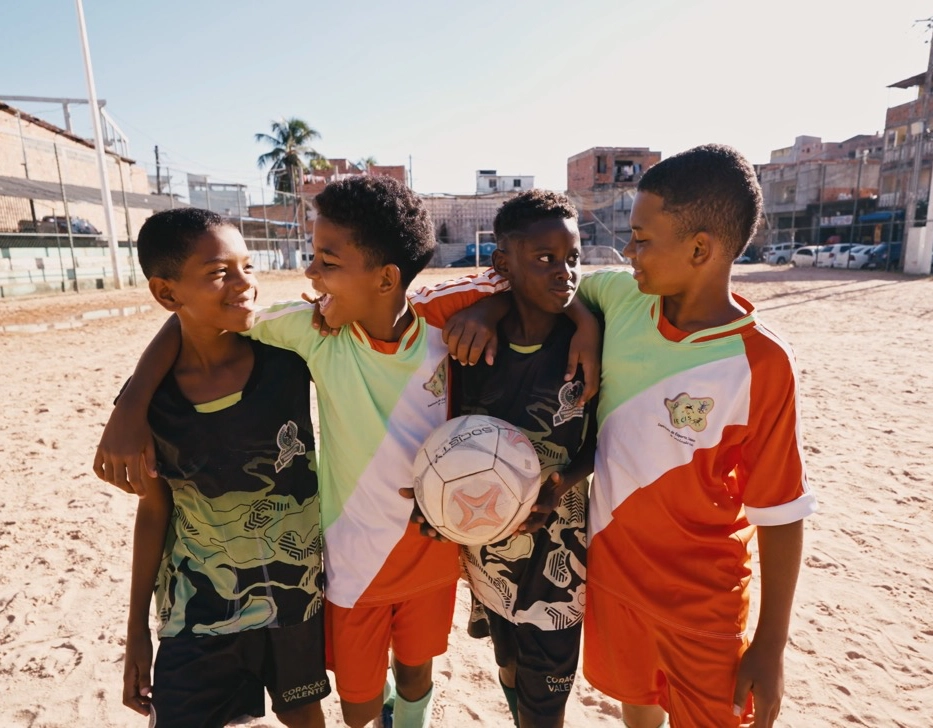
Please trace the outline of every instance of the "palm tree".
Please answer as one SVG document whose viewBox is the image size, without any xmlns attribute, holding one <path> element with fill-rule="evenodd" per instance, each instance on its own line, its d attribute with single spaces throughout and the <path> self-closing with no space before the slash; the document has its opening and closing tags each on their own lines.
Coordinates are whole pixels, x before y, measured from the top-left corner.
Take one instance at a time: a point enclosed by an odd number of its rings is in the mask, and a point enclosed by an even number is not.
<svg viewBox="0 0 933 728">
<path fill-rule="evenodd" d="M 267 182 L 271 183 L 278 194 L 300 194 L 302 175 L 311 168 L 319 169 L 328 167 L 327 160 L 310 145 L 313 140 L 320 138 L 320 134 L 300 118 L 283 119 L 271 122 L 271 134 L 261 133 L 255 134 L 255 141 L 269 145 L 273 148 L 258 157 L 257 162 L 260 169 L 269 168 Z"/>
</svg>

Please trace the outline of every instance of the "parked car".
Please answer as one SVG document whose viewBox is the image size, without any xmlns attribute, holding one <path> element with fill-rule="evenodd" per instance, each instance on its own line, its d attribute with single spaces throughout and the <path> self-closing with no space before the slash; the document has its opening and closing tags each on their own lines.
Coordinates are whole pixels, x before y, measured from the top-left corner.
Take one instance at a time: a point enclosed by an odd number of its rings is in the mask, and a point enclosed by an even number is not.
<svg viewBox="0 0 933 728">
<path fill-rule="evenodd" d="M 782 265 L 788 263 L 794 251 L 800 244 L 789 242 L 784 243 L 775 243 L 764 247 L 762 251 L 762 258 L 763 262 L 774 265 Z"/>
<path fill-rule="evenodd" d="M 848 252 L 854 245 L 851 243 L 836 243 L 838 244 L 824 245 L 818 250 L 816 258 L 816 267 L 833 267 L 834 261 L 838 255 Z"/>
<path fill-rule="evenodd" d="M 815 265 L 816 257 L 819 246 L 804 246 L 794 251 L 790 259 L 790 265 L 797 267 L 812 267 Z"/>
<path fill-rule="evenodd" d="M 874 246 L 869 252 L 867 267 L 884 269 L 888 267 L 893 267 L 898 265 L 900 261 L 902 248 L 902 242 L 892 242 L 894 243 L 884 242 Z"/>
<path fill-rule="evenodd" d="M 832 259 L 831 267 L 836 268 L 859 269 L 868 267 L 869 257 L 872 246 L 868 245 L 854 245 L 847 251 L 841 252 Z"/>
<path fill-rule="evenodd" d="M 19 232 L 55 234 L 68 234 L 68 219 L 64 216 L 44 216 L 36 224 L 31 220 L 19 220 L 18 227 Z M 77 217 L 71 217 L 71 230 L 74 235 L 93 235 L 98 236 L 102 233 L 86 219 Z"/>
</svg>

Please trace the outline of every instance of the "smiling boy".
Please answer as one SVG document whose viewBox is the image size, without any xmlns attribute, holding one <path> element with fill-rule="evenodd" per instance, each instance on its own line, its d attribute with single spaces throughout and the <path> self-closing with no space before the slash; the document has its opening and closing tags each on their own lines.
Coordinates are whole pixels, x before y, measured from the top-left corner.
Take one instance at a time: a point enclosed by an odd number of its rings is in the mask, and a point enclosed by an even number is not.
<svg viewBox="0 0 933 728">
<path fill-rule="evenodd" d="M 667 709 L 676 728 L 730 727 L 754 717 L 756 728 L 769 728 L 778 715 L 783 689 L 783 658 L 802 549 L 803 519 L 817 508 L 805 472 L 800 427 L 796 366 L 789 346 L 762 324 L 752 303 L 731 291 L 731 266 L 750 241 L 761 215 L 761 191 L 752 166 L 734 148 L 708 144 L 671 157 L 652 167 L 640 180 L 631 213 L 632 238 L 624 250 L 634 270 L 596 272 L 582 281 L 579 296 L 603 312 L 606 324 L 598 417 L 599 435 L 589 514 L 588 588 L 584 628 L 584 673 L 592 685 L 623 702 L 623 718 L 630 728 L 657 728 Z M 762 606 L 752 641 L 746 636 L 751 573 L 750 541 L 758 534 Z"/>
<path fill-rule="evenodd" d="M 147 478 L 146 497 L 138 501 L 124 675 L 124 704 L 160 725 L 217 728 L 242 715 L 263 716 L 265 685 L 279 721 L 292 728 L 322 728 L 325 722 L 319 701 L 331 691 L 325 669 L 319 499 L 309 407 L 309 377 L 303 361 L 292 353 L 236 336 L 253 323 L 257 288 L 250 256 L 240 232 L 211 211 L 185 208 L 153 214 L 141 228 L 138 241 L 139 260 L 155 300 L 178 318 L 181 344 L 170 373 L 160 381 L 147 412 L 158 454 L 158 479 Z M 148 614 L 155 584 L 159 645 L 153 682 L 149 683 L 152 655 Z"/>
</svg>

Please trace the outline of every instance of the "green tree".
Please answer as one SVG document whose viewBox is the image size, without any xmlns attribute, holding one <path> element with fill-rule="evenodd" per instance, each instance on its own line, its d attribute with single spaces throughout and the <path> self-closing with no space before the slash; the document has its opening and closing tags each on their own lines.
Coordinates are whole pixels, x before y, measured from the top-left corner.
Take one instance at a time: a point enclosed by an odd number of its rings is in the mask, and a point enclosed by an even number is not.
<svg viewBox="0 0 933 728">
<path fill-rule="evenodd" d="M 271 134 L 263 133 L 255 133 L 255 141 L 271 146 L 271 150 L 260 155 L 257 160 L 260 169 L 269 169 L 266 181 L 272 184 L 279 197 L 284 193 L 293 194 L 300 192 L 303 174 L 311 169 L 323 169 L 329 166 L 325 158 L 311 146 L 312 141 L 320 138 L 320 134 L 300 118 L 284 118 L 271 122 Z"/>
<path fill-rule="evenodd" d="M 356 162 L 356 166 L 362 169 L 368 173 L 370 168 L 371 167 L 377 165 L 378 163 L 377 159 L 373 156 L 370 156 L 363 158 Z"/>
</svg>

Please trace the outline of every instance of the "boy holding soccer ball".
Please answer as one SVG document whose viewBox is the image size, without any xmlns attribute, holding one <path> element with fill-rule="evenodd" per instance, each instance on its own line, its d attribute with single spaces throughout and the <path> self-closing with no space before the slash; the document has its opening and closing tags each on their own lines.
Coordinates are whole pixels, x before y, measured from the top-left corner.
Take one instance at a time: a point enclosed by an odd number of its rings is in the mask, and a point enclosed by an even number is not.
<svg viewBox="0 0 933 728">
<path fill-rule="evenodd" d="M 579 297 L 603 312 L 606 324 L 595 473 L 590 493 L 587 590 L 583 670 L 591 685 L 622 702 L 623 720 L 629 728 L 658 728 L 668 711 L 672 728 L 736 728 L 754 721 L 755 728 L 771 728 L 779 713 L 783 690 L 783 659 L 802 551 L 803 519 L 817 509 L 803 463 L 795 360 L 789 347 L 762 324 L 752 303 L 731 292 L 731 266 L 750 241 L 761 216 L 761 190 L 752 165 L 732 147 L 707 144 L 675 155 L 651 167 L 639 181 L 631 213 L 632 237 L 624 251 L 634 270 L 602 270 L 583 278 Z M 746 636 L 751 573 L 750 541 L 757 537 L 761 578 L 759 616 L 752 640 Z"/>
<path fill-rule="evenodd" d="M 513 536 L 495 544 L 462 547 L 461 555 L 474 597 L 485 607 L 503 691 L 517 726 L 540 728 L 563 726 L 564 707 L 573 685 L 578 662 L 586 575 L 586 476 L 592 472 L 595 443 L 595 402 L 582 404 L 583 381 L 579 370 L 570 382 L 563 377 L 569 344 L 576 328 L 566 314 L 580 280 L 581 250 L 576 209 L 563 194 L 532 189 L 502 204 L 494 221 L 497 248 L 493 254 L 493 269 L 511 284 L 512 306 L 498 326 L 498 345 L 493 364 L 482 361 L 473 366 L 455 366 L 452 371 L 452 400 L 455 414 L 488 414 L 518 426 L 533 443 L 541 464 L 542 490 L 530 517 Z"/>
<path fill-rule="evenodd" d="M 452 312 L 506 287 L 505 279 L 492 273 L 408 293 L 408 286 L 435 253 L 434 227 L 421 200 L 406 185 L 385 177 L 359 176 L 331 183 L 315 197 L 314 258 L 306 273 L 320 298 L 316 305 L 304 301 L 280 303 L 258 312 L 248 336 L 299 353 L 305 360 L 316 385 L 321 426 L 320 481 L 325 570 L 325 615 L 328 656 L 347 725 L 361 728 L 381 714 L 390 647 L 397 691 L 394 709 L 394 728 L 421 728 L 429 723 L 432 694 L 432 659 L 446 651 L 460 569 L 456 545 L 424 539 L 410 519 L 411 503 L 398 495 L 399 484 L 410 482 L 415 451 L 428 434 L 447 419 L 448 350 L 440 329 Z M 176 358 L 177 337 L 170 322 L 144 356 L 99 445 L 95 470 L 111 482 L 126 483 L 126 471 L 137 467 L 149 436 L 137 409 L 149 400 L 152 385 Z M 323 337 L 312 325 L 318 308 L 332 334 Z"/>
</svg>

